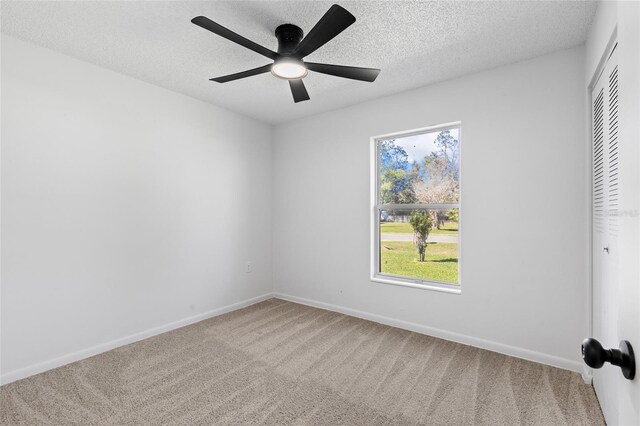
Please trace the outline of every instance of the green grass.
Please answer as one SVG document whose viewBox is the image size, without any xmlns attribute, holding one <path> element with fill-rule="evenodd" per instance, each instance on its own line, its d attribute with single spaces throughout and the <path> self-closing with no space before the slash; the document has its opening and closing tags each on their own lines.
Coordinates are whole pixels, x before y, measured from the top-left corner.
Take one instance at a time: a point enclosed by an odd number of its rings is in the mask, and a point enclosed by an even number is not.
<svg viewBox="0 0 640 426">
<path fill-rule="evenodd" d="M 383 241 L 381 245 L 380 259 L 381 265 L 381 272 L 384 273 L 428 280 L 433 280 L 458 283 L 458 244 L 454 243 L 428 243 L 427 245 L 425 262 L 418 262 L 418 252 L 413 242 Z"/>
<path fill-rule="evenodd" d="M 381 222 L 380 227 L 380 233 L 413 233 L 413 229 L 409 223 L 397 222 Z M 441 230 L 435 229 L 431 230 L 430 234 L 437 235 L 458 235 L 458 222 L 446 222 Z"/>
</svg>

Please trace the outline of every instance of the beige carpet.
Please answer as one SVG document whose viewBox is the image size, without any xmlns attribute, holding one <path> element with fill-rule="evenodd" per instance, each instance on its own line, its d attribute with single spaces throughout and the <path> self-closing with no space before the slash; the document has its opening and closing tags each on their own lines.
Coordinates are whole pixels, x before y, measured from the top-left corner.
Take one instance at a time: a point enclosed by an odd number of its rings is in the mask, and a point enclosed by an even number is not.
<svg viewBox="0 0 640 426">
<path fill-rule="evenodd" d="M 274 299 L 253 306 L 167 333 L 35 376 L 0 387 L 0 420 L 2 425 L 147 425 L 230 425 L 411 425 L 415 424 L 572 425 L 604 424 L 592 387 L 584 384 L 578 374 L 386 326 L 340 314 Z"/>
</svg>

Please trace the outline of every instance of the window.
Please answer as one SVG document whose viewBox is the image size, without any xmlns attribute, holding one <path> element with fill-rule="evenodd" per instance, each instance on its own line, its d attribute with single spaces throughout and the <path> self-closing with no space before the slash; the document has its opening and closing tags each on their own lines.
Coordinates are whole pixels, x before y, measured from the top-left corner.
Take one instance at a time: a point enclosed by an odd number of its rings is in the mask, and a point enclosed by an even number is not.
<svg viewBox="0 0 640 426">
<path fill-rule="evenodd" d="M 460 122 L 428 128 L 372 138 L 372 230 L 371 277 L 373 281 L 460 293 L 459 261 L 460 257 Z"/>
</svg>

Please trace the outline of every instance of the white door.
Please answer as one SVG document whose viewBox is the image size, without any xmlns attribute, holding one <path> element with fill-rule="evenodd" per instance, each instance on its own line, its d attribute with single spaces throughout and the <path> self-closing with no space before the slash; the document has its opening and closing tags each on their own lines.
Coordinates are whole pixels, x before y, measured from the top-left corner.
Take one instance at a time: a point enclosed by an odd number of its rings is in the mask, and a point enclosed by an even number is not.
<svg viewBox="0 0 640 426">
<path fill-rule="evenodd" d="M 634 348 L 636 363 L 640 362 L 640 228 L 639 224 L 640 194 L 640 140 L 640 119 L 637 53 L 625 49 L 625 44 L 615 45 L 591 94 L 593 149 L 593 336 L 606 348 L 618 348 L 620 340 L 628 340 Z M 594 371 L 593 383 L 606 420 L 609 425 L 640 425 L 640 372 L 636 371 L 636 378 L 632 381 L 625 379 L 620 369 L 606 363 L 602 368 Z"/>
<path fill-rule="evenodd" d="M 592 177 L 593 191 L 593 297 L 594 304 L 593 315 L 593 335 L 605 348 L 618 347 L 618 335 L 614 320 L 618 315 L 618 282 L 617 277 L 619 216 L 615 216 L 615 210 L 618 206 L 619 190 L 619 149 L 617 135 L 617 50 L 616 45 L 591 93 L 593 157 Z M 616 398 L 617 389 L 615 385 L 619 371 L 606 365 L 601 369 L 594 371 L 594 384 L 603 412 L 609 411 Z"/>
</svg>

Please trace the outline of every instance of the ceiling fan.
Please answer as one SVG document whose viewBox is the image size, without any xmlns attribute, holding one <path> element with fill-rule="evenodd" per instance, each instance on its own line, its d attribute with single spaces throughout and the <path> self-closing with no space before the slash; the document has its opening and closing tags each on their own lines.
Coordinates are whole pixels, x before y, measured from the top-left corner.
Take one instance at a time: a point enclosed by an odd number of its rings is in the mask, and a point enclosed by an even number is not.
<svg viewBox="0 0 640 426">
<path fill-rule="evenodd" d="M 191 22 L 220 36 L 273 60 L 273 63 L 256 68 L 220 77 L 209 79 L 220 83 L 224 83 L 268 72 L 279 78 L 288 80 L 295 103 L 310 99 L 302 79 L 311 71 L 346 78 L 369 82 L 373 82 L 381 71 L 377 69 L 317 63 L 303 61 L 304 58 L 318 49 L 354 23 L 356 19 L 350 12 L 338 5 L 334 4 L 330 8 L 304 38 L 302 29 L 296 25 L 286 24 L 278 26 L 275 31 L 275 35 L 278 41 L 278 51 L 275 52 L 241 36 L 215 22 L 203 16 L 194 17 Z"/>
</svg>

